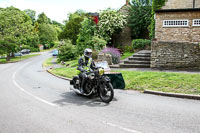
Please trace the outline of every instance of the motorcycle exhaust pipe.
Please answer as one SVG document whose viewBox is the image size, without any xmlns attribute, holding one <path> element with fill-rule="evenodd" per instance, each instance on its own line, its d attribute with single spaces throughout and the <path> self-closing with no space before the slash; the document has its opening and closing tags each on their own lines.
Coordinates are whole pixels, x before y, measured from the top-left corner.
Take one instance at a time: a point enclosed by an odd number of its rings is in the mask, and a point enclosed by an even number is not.
<svg viewBox="0 0 200 133">
<path fill-rule="evenodd" d="M 76 92 L 78 94 L 86 96 L 90 96 L 91 95 L 93 91 L 92 90 L 89 94 L 81 93 L 80 90 L 76 89 L 74 89 L 74 88 L 71 84 L 70 86 L 70 90 L 72 90 Z"/>
</svg>

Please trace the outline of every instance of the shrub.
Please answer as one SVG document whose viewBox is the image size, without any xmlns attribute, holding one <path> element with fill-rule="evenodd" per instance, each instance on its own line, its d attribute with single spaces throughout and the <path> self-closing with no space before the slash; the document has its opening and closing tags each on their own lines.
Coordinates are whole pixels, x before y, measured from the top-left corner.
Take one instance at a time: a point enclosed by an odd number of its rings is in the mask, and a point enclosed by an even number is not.
<svg viewBox="0 0 200 133">
<path fill-rule="evenodd" d="M 118 64 L 120 61 L 120 57 L 121 57 L 120 53 L 117 48 L 106 48 L 101 51 L 106 54 L 111 54 L 112 56 L 112 61 L 114 64 Z"/>
<path fill-rule="evenodd" d="M 131 52 L 129 53 L 133 52 L 133 47 L 132 46 L 128 46 L 128 45 L 124 47 L 124 51 L 127 52 Z"/>
<path fill-rule="evenodd" d="M 61 61 L 67 61 L 75 59 L 77 56 L 77 54 L 76 49 L 74 45 L 71 44 L 73 43 L 69 40 L 64 40 L 66 41 L 62 41 L 62 43 L 59 48 L 58 50 L 59 50 L 58 59 L 59 63 Z"/>
<path fill-rule="evenodd" d="M 80 32 L 78 36 L 77 42 L 76 46 L 77 44 L 77 50 L 80 55 L 82 54 L 85 48 L 89 48 L 93 49 L 93 46 L 89 43 L 91 43 L 92 38 L 94 35 L 96 28 L 96 26 L 92 19 L 88 18 L 85 18 L 83 22 L 81 24 L 82 28 L 81 26 Z"/>
<path fill-rule="evenodd" d="M 143 49 L 147 46 L 150 46 L 151 45 L 151 41 L 146 39 L 135 39 L 137 40 L 133 40 L 132 43 L 133 49 Z"/>
<path fill-rule="evenodd" d="M 106 46 L 107 42 L 103 39 L 96 36 L 93 36 L 91 40 L 90 41 L 90 46 L 92 46 L 92 49 L 97 50 L 102 50 L 103 47 Z"/>
<path fill-rule="evenodd" d="M 97 51 L 93 51 L 92 54 L 92 58 L 93 60 L 97 60 L 99 52 Z"/>
<path fill-rule="evenodd" d="M 127 23 L 127 15 L 125 15 L 120 12 L 119 11 L 108 8 L 108 9 L 101 11 L 100 12 L 99 19 L 100 21 L 98 23 L 98 28 L 97 35 L 103 38 L 108 42 L 112 42 L 111 41 L 113 35 L 118 33 L 124 28 Z"/>
<path fill-rule="evenodd" d="M 40 51 L 39 48 L 35 48 L 31 47 L 29 48 L 31 52 L 39 52 Z"/>
</svg>

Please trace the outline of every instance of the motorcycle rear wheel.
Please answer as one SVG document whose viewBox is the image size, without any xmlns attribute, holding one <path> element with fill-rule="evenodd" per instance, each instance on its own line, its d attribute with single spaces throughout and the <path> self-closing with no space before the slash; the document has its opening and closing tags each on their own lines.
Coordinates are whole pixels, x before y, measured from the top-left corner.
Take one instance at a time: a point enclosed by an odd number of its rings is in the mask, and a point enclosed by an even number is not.
<svg viewBox="0 0 200 133">
<path fill-rule="evenodd" d="M 108 83 L 104 83 L 100 85 L 99 95 L 101 100 L 106 103 L 108 103 L 112 100 L 114 96 L 114 92 L 112 84 L 110 82 Z"/>
</svg>

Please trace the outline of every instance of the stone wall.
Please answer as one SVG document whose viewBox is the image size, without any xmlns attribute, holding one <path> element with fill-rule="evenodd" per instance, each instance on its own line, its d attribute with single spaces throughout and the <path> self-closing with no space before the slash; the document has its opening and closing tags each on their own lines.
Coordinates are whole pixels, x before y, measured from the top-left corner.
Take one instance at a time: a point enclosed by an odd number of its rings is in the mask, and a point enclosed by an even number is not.
<svg viewBox="0 0 200 133">
<path fill-rule="evenodd" d="M 200 11 L 184 11 L 180 12 L 156 12 L 156 21 L 155 34 L 155 38 L 159 41 L 168 41 L 185 42 L 200 42 L 200 27 L 193 27 L 192 24 L 192 20 L 195 19 L 200 19 Z M 163 20 L 177 20 L 179 19 L 188 19 L 189 21 L 189 27 L 172 27 L 163 27 Z"/>
<path fill-rule="evenodd" d="M 195 8 L 200 8 L 200 0 L 196 0 L 195 3 Z"/>
<path fill-rule="evenodd" d="M 151 58 L 151 68 L 155 68 L 172 69 L 176 68 L 193 69 L 200 69 L 200 47 L 199 43 L 184 43 L 166 42 L 158 42 L 154 41 L 153 43 L 152 41 L 152 46 L 151 51 L 152 49 Z"/>
<path fill-rule="evenodd" d="M 193 8 L 193 0 L 166 0 L 165 6 L 162 7 L 162 9 L 180 9 L 189 8 Z M 200 8 L 199 6 L 200 6 L 199 4 L 200 0 L 196 0 L 196 5 L 195 3 L 196 7 L 196 8 Z"/>
<path fill-rule="evenodd" d="M 126 46 L 128 45 L 130 46 L 132 41 L 131 34 L 131 28 L 129 26 L 125 26 L 119 34 L 113 36 L 113 44 L 115 44 L 115 46 L 118 45 Z M 129 11 L 130 5 L 125 5 L 119 10 L 122 14 L 126 15 L 129 15 Z"/>
</svg>

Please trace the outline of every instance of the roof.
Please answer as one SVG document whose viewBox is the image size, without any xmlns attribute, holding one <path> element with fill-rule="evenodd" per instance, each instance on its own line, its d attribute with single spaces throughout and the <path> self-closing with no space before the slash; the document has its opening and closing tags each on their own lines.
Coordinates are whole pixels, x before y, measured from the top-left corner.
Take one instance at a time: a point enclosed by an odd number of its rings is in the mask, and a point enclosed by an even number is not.
<svg viewBox="0 0 200 133">
<path fill-rule="evenodd" d="M 95 16 L 99 16 L 99 13 L 88 13 L 88 15 Z"/>
<path fill-rule="evenodd" d="M 180 12 L 193 11 L 200 11 L 200 8 L 187 8 L 183 9 L 162 9 L 154 11 L 157 13 L 164 12 Z"/>
</svg>

